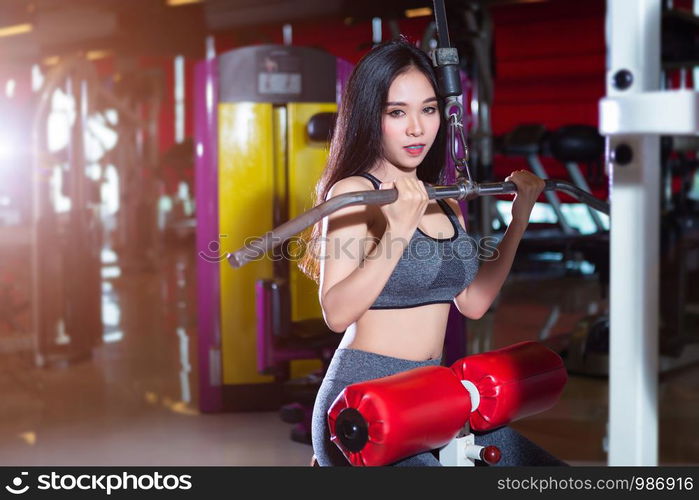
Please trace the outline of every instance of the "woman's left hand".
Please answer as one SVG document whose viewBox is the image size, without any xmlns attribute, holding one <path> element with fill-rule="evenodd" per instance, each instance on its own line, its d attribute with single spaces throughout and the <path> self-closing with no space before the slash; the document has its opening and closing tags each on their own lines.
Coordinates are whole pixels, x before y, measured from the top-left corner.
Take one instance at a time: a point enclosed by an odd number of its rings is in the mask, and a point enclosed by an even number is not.
<svg viewBox="0 0 699 500">
<path fill-rule="evenodd" d="M 527 224 L 529 220 L 533 207 L 539 196 L 543 192 L 545 185 L 545 181 L 529 171 L 523 170 L 517 170 L 510 175 L 504 180 L 514 182 L 517 186 L 517 190 L 511 210 L 513 221 L 519 221 Z"/>
</svg>

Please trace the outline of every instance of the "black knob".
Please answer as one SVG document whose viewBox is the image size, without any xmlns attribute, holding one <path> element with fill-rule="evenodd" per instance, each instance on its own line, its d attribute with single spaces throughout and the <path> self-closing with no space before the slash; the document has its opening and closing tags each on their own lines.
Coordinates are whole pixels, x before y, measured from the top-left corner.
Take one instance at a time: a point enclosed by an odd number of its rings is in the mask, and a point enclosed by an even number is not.
<svg viewBox="0 0 699 500">
<path fill-rule="evenodd" d="M 628 70 L 624 69 L 616 72 L 613 77 L 613 84 L 616 89 L 621 90 L 625 90 L 629 88 L 633 82 L 633 74 Z"/>
<path fill-rule="evenodd" d="M 366 421 L 360 412 L 353 408 L 346 408 L 339 413 L 335 423 L 335 429 L 337 437 L 345 448 L 350 451 L 355 452 L 361 451 L 368 441 L 368 426 Z"/>
<path fill-rule="evenodd" d="M 633 158 L 633 152 L 630 146 L 626 144 L 620 144 L 611 151 L 611 160 L 615 163 L 622 166 L 629 164 Z"/>
</svg>

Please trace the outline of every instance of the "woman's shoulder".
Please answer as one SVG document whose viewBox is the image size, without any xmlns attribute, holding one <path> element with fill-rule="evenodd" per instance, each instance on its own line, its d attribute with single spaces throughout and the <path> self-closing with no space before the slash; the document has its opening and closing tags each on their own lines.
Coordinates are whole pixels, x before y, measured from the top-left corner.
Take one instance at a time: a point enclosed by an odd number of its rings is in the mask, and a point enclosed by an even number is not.
<svg viewBox="0 0 699 500">
<path fill-rule="evenodd" d="M 334 183 L 329 190 L 326 200 L 338 195 L 356 191 L 373 190 L 374 186 L 370 180 L 364 177 L 356 175 L 358 176 L 350 176 L 342 179 Z"/>
<path fill-rule="evenodd" d="M 342 194 L 359 191 L 366 191 L 375 189 L 371 181 L 364 177 L 360 176 L 349 176 L 338 181 L 332 185 L 326 197 L 326 200 Z M 376 220 L 379 210 L 376 205 L 371 205 L 361 204 L 343 208 L 337 211 L 336 214 L 340 213 L 347 214 L 352 213 L 361 214 L 368 227 L 372 227 Z"/>
</svg>

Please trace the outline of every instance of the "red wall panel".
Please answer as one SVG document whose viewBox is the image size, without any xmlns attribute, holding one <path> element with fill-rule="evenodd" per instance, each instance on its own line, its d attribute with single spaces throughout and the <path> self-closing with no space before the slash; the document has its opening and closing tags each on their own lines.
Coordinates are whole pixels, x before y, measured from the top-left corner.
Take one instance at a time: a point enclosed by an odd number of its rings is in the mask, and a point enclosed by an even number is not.
<svg viewBox="0 0 699 500">
<path fill-rule="evenodd" d="M 492 127 L 495 135 L 504 134 L 520 124 L 540 123 L 550 130 L 569 124 L 598 125 L 598 102 L 605 94 L 605 68 L 606 46 L 604 29 L 605 17 L 605 0 L 587 0 L 583 2 L 566 0 L 551 0 L 542 2 L 500 6 L 492 9 L 494 32 L 496 74 L 492 115 Z M 494 162 L 494 177 L 501 180 L 514 170 L 528 167 L 523 159 L 496 155 Z M 567 179 L 567 173 L 564 166 L 551 159 L 544 159 L 543 163 L 550 176 Z M 607 197 L 607 183 L 602 182 L 592 186 L 594 194 L 602 198 Z"/>
</svg>

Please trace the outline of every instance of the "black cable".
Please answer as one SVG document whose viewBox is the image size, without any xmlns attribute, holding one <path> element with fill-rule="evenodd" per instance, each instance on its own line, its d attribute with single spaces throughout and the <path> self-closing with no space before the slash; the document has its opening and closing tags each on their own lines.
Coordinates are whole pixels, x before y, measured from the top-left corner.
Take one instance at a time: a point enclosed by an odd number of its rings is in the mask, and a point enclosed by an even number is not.
<svg viewBox="0 0 699 500">
<path fill-rule="evenodd" d="M 443 48 L 447 48 L 451 47 L 449 36 L 448 28 L 445 5 L 444 4 L 444 0 L 433 0 L 434 13 L 438 37 L 438 47 Z"/>
</svg>

